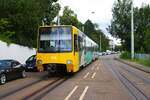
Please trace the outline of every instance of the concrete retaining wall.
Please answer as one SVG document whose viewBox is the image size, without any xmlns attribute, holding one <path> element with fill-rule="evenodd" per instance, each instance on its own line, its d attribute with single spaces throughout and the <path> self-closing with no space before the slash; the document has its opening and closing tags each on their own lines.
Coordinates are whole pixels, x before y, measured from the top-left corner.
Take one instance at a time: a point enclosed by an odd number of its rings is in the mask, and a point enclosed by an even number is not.
<svg viewBox="0 0 150 100">
<path fill-rule="evenodd" d="M 0 41 L 0 59 L 14 59 L 20 61 L 21 63 L 25 63 L 26 59 L 30 56 L 34 54 L 36 54 L 36 50 L 34 49 L 35 48 L 31 49 L 27 47 L 21 46 L 16 44 L 12 44 L 8 46 L 5 42 Z"/>
</svg>

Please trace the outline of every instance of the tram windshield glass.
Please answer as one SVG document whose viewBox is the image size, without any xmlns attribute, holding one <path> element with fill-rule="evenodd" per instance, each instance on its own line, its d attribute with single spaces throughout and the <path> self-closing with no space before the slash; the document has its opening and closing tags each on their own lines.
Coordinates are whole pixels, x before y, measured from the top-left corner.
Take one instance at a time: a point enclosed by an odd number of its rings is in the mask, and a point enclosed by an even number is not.
<svg viewBox="0 0 150 100">
<path fill-rule="evenodd" d="M 72 51 L 72 38 L 71 31 L 71 27 L 43 27 L 39 29 L 39 46 L 38 51 L 41 52 L 67 52 Z"/>
</svg>

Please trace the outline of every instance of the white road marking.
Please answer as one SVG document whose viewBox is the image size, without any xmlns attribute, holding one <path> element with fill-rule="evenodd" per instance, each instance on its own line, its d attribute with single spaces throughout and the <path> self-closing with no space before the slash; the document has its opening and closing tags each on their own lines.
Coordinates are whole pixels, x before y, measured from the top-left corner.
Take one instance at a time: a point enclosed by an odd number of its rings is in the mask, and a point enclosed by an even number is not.
<svg viewBox="0 0 150 100">
<path fill-rule="evenodd" d="M 89 73 L 88 71 L 84 77 L 83 76 L 84 79 L 88 77 L 87 76 L 89 75 Z"/>
<path fill-rule="evenodd" d="M 69 99 L 74 92 L 75 92 L 78 87 L 79 86 L 75 86 L 73 89 L 64 100 L 69 100 Z"/>
<path fill-rule="evenodd" d="M 93 79 L 95 77 L 96 73 L 97 72 L 94 72 L 91 78 Z"/>
<path fill-rule="evenodd" d="M 84 97 L 89 87 L 87 85 L 84 90 L 79 99 L 79 100 L 83 100 Z"/>
</svg>

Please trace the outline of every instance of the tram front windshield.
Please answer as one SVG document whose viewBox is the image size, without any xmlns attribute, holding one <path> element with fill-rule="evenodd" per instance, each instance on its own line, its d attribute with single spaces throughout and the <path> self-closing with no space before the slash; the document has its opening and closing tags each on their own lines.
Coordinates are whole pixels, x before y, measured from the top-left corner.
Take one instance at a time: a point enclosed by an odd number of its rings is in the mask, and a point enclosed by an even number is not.
<svg viewBox="0 0 150 100">
<path fill-rule="evenodd" d="M 67 52 L 72 51 L 72 38 L 71 31 L 71 27 L 41 27 L 39 30 L 39 46 L 38 51 L 41 52 Z"/>
</svg>

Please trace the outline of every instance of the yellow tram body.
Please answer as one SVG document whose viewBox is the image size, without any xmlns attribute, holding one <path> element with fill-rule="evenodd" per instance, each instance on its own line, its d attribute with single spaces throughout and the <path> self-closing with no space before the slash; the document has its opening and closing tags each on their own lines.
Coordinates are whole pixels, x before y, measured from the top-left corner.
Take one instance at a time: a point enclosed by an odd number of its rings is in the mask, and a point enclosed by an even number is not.
<svg viewBox="0 0 150 100">
<path fill-rule="evenodd" d="M 40 71 L 43 71 L 44 69 L 43 63 L 44 64 L 62 64 L 66 65 L 67 72 L 77 72 L 79 69 L 79 61 L 78 63 L 79 58 L 77 57 L 79 57 L 79 53 L 78 52 L 74 52 L 74 50 L 73 48 L 71 52 L 57 53 L 41 53 L 37 52 L 37 57 L 36 55 L 37 59 L 37 69 Z M 74 40 L 74 34 L 77 34 L 78 36 L 78 31 L 76 27 L 72 26 L 58 26 L 61 27 L 71 27 L 72 29 L 72 33 L 71 31 L 72 35 L 72 40 Z M 67 63 L 67 61 L 69 61 L 72 63 Z M 42 63 L 38 63 L 40 61 L 42 61 Z M 55 26 L 49 26 L 52 27 L 57 27 Z M 72 44 L 73 45 L 74 45 L 73 41 Z M 48 25 L 47 27 L 49 27 Z"/>
<path fill-rule="evenodd" d="M 37 68 L 40 71 L 47 70 L 49 70 L 53 71 L 56 67 L 56 69 L 60 69 L 64 67 L 65 71 L 69 73 L 73 73 L 79 71 L 80 67 L 83 66 L 84 66 L 90 63 L 96 58 L 95 53 L 96 49 L 97 51 L 98 46 L 97 44 L 85 35 L 85 34 L 75 27 L 70 25 L 62 25 L 58 26 L 42 26 L 39 28 L 37 52 L 36 58 Z"/>
</svg>

